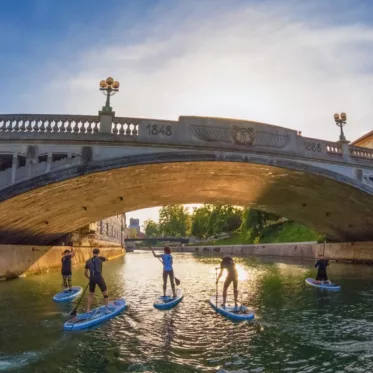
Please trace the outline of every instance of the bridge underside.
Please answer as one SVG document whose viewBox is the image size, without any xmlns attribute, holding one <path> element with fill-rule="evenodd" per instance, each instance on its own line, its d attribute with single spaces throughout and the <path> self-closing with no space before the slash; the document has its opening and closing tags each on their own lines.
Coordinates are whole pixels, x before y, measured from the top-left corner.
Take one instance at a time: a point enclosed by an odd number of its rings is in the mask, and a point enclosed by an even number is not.
<svg viewBox="0 0 373 373">
<path fill-rule="evenodd" d="M 337 241 L 364 241 L 373 240 L 373 196 L 350 186 L 316 174 L 264 165 L 236 162 L 196 161 L 186 162 L 162 163 L 124 167 L 86 174 L 84 169 L 78 171 L 84 174 L 78 177 L 72 172 L 69 179 L 57 182 L 51 178 L 43 183 L 49 184 L 27 191 L 8 199 L 10 191 L 0 192 L 0 239 L 2 243 L 20 243 L 45 244 L 53 242 L 66 234 L 90 223 L 112 215 L 133 210 L 170 204 L 215 203 L 249 206 L 271 212 L 300 222 Z"/>
</svg>

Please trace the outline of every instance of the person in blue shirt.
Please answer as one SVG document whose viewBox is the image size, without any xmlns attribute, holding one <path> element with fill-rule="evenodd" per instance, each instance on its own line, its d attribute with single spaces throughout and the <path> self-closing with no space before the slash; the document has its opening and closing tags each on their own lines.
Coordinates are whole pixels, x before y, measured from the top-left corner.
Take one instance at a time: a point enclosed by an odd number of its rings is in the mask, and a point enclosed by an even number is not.
<svg viewBox="0 0 373 373">
<path fill-rule="evenodd" d="M 177 297 L 175 287 L 175 281 L 173 267 L 173 259 L 171 253 L 171 251 L 169 247 L 165 247 L 164 250 L 164 254 L 160 254 L 160 255 L 155 254 L 154 250 L 152 249 L 153 256 L 160 259 L 163 265 L 163 287 L 164 297 L 166 297 L 167 281 L 168 277 L 170 278 L 171 286 L 173 294 L 174 299 L 175 298 Z"/>
</svg>

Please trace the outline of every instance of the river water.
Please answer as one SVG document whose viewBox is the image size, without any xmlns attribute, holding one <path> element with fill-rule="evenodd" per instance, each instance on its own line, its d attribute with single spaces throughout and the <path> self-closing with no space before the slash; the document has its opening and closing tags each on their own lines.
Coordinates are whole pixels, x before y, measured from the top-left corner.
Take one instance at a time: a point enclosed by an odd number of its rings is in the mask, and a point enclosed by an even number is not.
<svg viewBox="0 0 373 373">
<path fill-rule="evenodd" d="M 238 258 L 240 279 L 239 284 L 240 294 L 255 313 L 256 318 L 254 322 L 234 323 L 215 313 L 208 303 L 209 297 L 215 293 L 215 268 L 219 262 L 218 256 L 174 253 L 175 273 L 181 280 L 185 295 L 184 301 L 171 311 L 160 311 L 153 308 L 153 300 L 162 289 L 160 263 L 148 252 L 139 251 L 104 264 L 104 273 L 111 297 L 125 297 L 129 306 L 126 312 L 94 329 L 78 332 L 64 332 L 62 326 L 72 306 L 53 303 L 52 298 L 59 289 L 61 280 L 58 272 L 29 277 L 0 283 L 0 372 L 74 373 L 151 372 L 266 372 L 331 372 L 373 372 L 373 267 L 330 263 L 329 277 L 343 286 L 340 293 L 324 292 L 304 284 L 304 279 L 314 275 L 313 262 L 275 259 Z M 74 269 L 74 284 L 84 286 L 83 267 Z M 102 297 L 97 295 L 96 301 L 101 303 Z"/>
</svg>

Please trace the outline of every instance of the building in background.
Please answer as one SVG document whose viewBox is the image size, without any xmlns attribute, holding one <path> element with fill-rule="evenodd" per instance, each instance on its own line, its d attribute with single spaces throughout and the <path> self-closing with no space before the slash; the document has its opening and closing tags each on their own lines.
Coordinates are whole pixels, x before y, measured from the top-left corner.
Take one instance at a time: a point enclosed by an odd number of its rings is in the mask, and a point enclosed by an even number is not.
<svg viewBox="0 0 373 373">
<path fill-rule="evenodd" d="M 126 218 L 125 214 L 120 214 L 92 223 L 73 232 L 65 237 L 64 238 L 62 244 L 66 245 L 77 246 L 108 247 L 123 246 L 125 237 L 126 227 Z"/>
</svg>

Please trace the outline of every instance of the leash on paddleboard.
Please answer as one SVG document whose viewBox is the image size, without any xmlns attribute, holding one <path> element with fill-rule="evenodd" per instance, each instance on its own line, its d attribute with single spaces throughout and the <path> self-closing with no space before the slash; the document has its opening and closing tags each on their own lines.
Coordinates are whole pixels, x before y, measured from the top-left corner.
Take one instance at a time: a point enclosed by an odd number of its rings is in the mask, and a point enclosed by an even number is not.
<svg viewBox="0 0 373 373">
<path fill-rule="evenodd" d="M 81 302 L 89 285 L 89 281 L 85 289 L 76 306 L 70 314 L 70 316 L 76 316 L 77 314 L 77 309 Z"/>
</svg>

